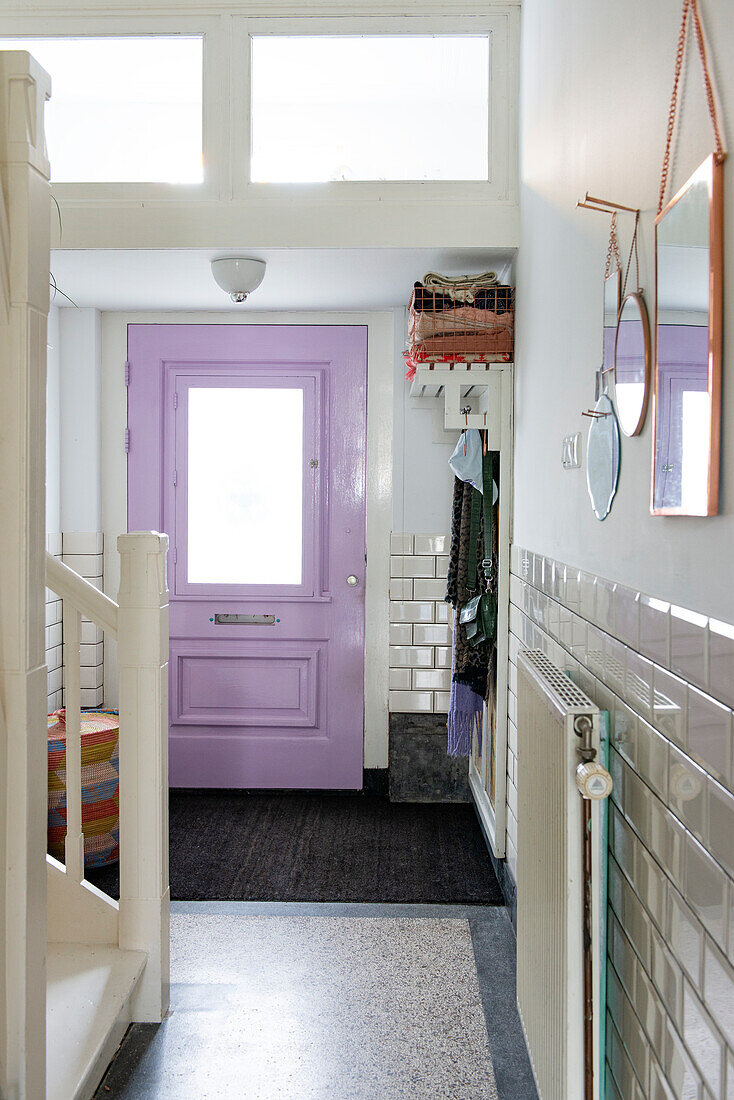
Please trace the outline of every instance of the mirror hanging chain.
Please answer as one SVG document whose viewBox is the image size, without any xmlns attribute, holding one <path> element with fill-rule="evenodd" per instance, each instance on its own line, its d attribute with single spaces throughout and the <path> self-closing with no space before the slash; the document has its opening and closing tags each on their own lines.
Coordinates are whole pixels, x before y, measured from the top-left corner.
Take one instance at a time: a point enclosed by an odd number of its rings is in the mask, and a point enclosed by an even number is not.
<svg viewBox="0 0 734 1100">
<path fill-rule="evenodd" d="M 698 0 L 684 0 L 681 24 L 677 46 L 673 86 L 670 103 L 665 150 L 661 172 L 660 186 L 657 212 L 659 216 L 663 209 L 669 174 L 671 148 L 677 114 L 679 86 L 688 35 L 689 19 L 693 22 L 701 64 L 707 102 L 715 139 L 715 155 L 718 162 L 724 161 L 726 155 L 719 125 L 711 77 L 708 66 L 703 32 L 698 7 Z"/>
</svg>

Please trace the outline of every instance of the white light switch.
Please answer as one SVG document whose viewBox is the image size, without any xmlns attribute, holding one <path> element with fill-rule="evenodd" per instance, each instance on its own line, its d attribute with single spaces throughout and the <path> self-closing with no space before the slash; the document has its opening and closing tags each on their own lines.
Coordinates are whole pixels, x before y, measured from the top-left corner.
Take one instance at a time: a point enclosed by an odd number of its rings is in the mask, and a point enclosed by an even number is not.
<svg viewBox="0 0 734 1100">
<path fill-rule="evenodd" d="M 562 453 L 562 464 L 564 469 L 568 469 L 579 468 L 581 464 L 580 455 L 580 433 L 576 433 L 563 438 Z"/>
</svg>

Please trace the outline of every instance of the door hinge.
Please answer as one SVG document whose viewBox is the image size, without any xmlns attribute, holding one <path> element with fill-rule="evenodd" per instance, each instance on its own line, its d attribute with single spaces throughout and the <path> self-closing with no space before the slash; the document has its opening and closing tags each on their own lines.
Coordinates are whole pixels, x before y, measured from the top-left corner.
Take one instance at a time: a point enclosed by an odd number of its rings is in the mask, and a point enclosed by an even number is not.
<svg viewBox="0 0 734 1100">
<path fill-rule="evenodd" d="M 317 469 L 319 465 L 319 460 L 315 458 L 310 459 L 310 467 L 313 469 Z"/>
<path fill-rule="evenodd" d="M 174 487 L 177 486 L 177 470 L 174 469 L 173 474 L 173 483 Z"/>
<path fill-rule="evenodd" d="M 130 374 L 131 366 L 129 361 L 126 361 L 124 365 L 124 383 L 127 388 L 130 384 Z"/>
<path fill-rule="evenodd" d="M 129 453 L 130 449 L 130 429 L 126 428 L 124 431 L 124 449 L 125 453 Z"/>
<path fill-rule="evenodd" d="M 173 396 L 173 407 L 176 408 L 178 407 L 178 393 L 174 391 Z"/>
<path fill-rule="evenodd" d="M 177 547 L 174 546 L 172 549 L 172 559 L 174 564 L 178 563 L 177 562 Z"/>
</svg>

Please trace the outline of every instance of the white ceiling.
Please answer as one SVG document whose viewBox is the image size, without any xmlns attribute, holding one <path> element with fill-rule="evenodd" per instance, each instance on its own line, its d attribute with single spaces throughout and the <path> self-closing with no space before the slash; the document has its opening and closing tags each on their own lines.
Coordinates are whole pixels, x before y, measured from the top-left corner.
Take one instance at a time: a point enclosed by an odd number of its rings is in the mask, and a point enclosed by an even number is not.
<svg viewBox="0 0 734 1100">
<path fill-rule="evenodd" d="M 53 250 L 50 267 L 58 288 L 80 307 L 132 311 L 187 310 L 278 311 L 286 310 L 323 311 L 372 310 L 406 306 L 414 280 L 419 280 L 429 270 L 451 275 L 474 274 L 491 269 L 507 280 L 514 251 L 486 249 L 383 249 L 247 249 L 91 250 Z M 263 283 L 244 305 L 234 305 L 211 277 L 210 259 L 223 255 L 250 255 L 267 261 L 268 266 Z M 59 293 L 53 303 L 62 307 L 71 304 Z"/>
</svg>

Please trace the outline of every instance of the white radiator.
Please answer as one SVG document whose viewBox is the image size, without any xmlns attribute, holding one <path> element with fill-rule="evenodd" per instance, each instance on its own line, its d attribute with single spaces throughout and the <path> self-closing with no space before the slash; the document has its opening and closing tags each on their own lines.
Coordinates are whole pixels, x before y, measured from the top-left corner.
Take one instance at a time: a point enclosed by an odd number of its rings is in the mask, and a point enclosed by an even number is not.
<svg viewBox="0 0 734 1100">
<path fill-rule="evenodd" d="M 600 737 L 599 710 L 588 697 L 540 651 L 523 651 L 518 657 L 518 785 L 517 998 L 541 1100 L 580 1100 L 599 1096 L 601 959 L 600 954 L 600 858 L 599 841 L 600 801 L 590 801 L 592 851 L 590 912 L 592 935 L 593 1047 L 594 1083 L 585 1082 L 584 1033 L 584 921 L 583 804 L 576 777 L 577 767 L 596 750 L 598 760 Z M 606 783 L 607 772 L 597 766 L 596 784 Z"/>
</svg>

